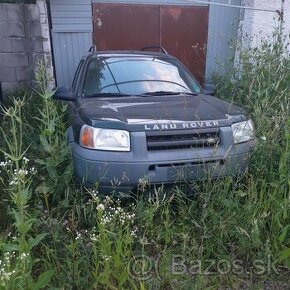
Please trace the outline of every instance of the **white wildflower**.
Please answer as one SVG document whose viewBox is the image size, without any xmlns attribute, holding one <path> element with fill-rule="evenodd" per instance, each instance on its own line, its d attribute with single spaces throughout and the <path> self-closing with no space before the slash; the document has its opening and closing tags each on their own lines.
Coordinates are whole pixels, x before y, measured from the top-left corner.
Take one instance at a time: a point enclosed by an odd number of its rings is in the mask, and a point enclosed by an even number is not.
<svg viewBox="0 0 290 290">
<path fill-rule="evenodd" d="M 37 169 L 36 171 L 35 167 L 33 167 L 30 169 L 30 173 L 34 175 L 37 173 Z"/>
<path fill-rule="evenodd" d="M 7 162 L 2 162 L 4 161 L 0 162 L 0 167 L 6 167 L 7 166 Z"/>
<path fill-rule="evenodd" d="M 20 256 L 20 260 L 23 260 L 29 256 L 29 253 L 22 253 Z"/>
<path fill-rule="evenodd" d="M 267 218 L 265 217 L 269 216 L 270 212 L 263 212 L 261 215 L 262 218 Z"/>
<path fill-rule="evenodd" d="M 132 232 L 130 232 L 132 237 L 137 237 L 138 228 L 136 226 L 130 231 Z"/>
<path fill-rule="evenodd" d="M 96 234 L 92 233 L 91 235 L 90 233 L 90 237 L 91 241 L 97 241 L 97 237 Z"/>
<path fill-rule="evenodd" d="M 103 259 L 106 261 L 110 260 L 111 258 L 111 256 L 103 255 Z"/>
<path fill-rule="evenodd" d="M 103 211 L 105 208 L 104 204 L 100 204 L 95 208 L 98 210 L 99 210 Z"/>
<path fill-rule="evenodd" d="M 29 161 L 29 159 L 25 157 L 23 157 L 23 161 L 26 165 Z"/>
<path fill-rule="evenodd" d="M 77 232 L 77 236 L 76 236 L 75 240 L 77 240 L 81 238 L 81 233 L 79 232 Z"/>
<path fill-rule="evenodd" d="M 10 187 L 11 186 L 13 186 L 18 184 L 18 179 L 14 178 L 9 182 Z"/>
</svg>

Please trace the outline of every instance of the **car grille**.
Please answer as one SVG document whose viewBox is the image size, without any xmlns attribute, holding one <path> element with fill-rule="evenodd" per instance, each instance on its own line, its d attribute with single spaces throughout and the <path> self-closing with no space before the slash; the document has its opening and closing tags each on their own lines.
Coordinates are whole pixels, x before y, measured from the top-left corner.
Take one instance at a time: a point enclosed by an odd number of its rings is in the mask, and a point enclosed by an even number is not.
<svg viewBox="0 0 290 290">
<path fill-rule="evenodd" d="M 218 145 L 220 141 L 219 134 L 219 128 L 209 128 L 205 129 L 183 130 L 154 131 L 146 132 L 147 144 L 147 150 L 163 150 L 178 149 L 191 148 L 210 147 L 214 147 Z"/>
</svg>

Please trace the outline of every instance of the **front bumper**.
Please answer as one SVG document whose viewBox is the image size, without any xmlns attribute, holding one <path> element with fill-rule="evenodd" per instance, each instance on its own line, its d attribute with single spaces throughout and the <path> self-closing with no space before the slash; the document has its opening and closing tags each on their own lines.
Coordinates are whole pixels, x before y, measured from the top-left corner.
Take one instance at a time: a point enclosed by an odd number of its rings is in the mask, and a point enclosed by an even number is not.
<svg viewBox="0 0 290 290">
<path fill-rule="evenodd" d="M 232 175 L 237 175 L 244 172 L 248 165 L 250 153 L 254 146 L 254 141 L 233 145 L 233 141 L 231 128 L 225 127 L 221 130 L 223 135 L 222 142 L 217 148 L 202 148 L 160 151 L 148 151 L 146 142 L 144 142 L 144 132 L 133 132 L 131 138 L 132 148 L 136 148 L 130 152 L 111 152 L 86 149 L 80 146 L 75 142 L 70 142 L 76 175 L 87 185 L 92 185 L 97 184 L 102 192 L 109 193 L 115 189 L 120 192 L 128 192 L 135 189 L 140 185 L 148 184 L 152 185 L 157 184 L 170 184 L 178 182 L 188 182 L 209 177 L 216 178 Z"/>
</svg>

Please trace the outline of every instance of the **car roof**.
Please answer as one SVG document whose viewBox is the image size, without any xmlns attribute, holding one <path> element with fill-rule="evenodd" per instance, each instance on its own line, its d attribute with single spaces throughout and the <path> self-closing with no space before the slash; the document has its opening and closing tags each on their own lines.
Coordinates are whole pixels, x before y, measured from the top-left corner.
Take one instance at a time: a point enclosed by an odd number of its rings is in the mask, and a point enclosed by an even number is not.
<svg viewBox="0 0 290 290">
<path fill-rule="evenodd" d="M 173 56 L 163 52 L 146 51 L 138 50 L 105 50 L 101 51 L 89 52 L 84 56 L 87 58 L 93 58 L 101 56 L 104 57 L 129 57 L 133 56 L 138 57 L 163 57 L 171 59 L 173 58 L 176 59 Z"/>
</svg>

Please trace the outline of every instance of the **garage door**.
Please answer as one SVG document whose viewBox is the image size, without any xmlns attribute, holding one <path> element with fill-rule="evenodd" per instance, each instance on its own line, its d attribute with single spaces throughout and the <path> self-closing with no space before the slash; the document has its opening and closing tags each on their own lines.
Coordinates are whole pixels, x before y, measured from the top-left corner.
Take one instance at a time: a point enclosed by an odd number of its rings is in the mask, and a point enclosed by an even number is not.
<svg viewBox="0 0 290 290">
<path fill-rule="evenodd" d="M 104 3 L 93 3 L 93 40 L 99 50 L 112 50 L 119 49 L 138 50 L 146 46 L 155 45 L 161 45 L 171 54 L 180 59 L 200 82 L 203 83 L 205 74 L 206 58 L 206 48 L 208 29 L 208 6 L 184 6 L 152 5 L 116 4 Z"/>
</svg>

